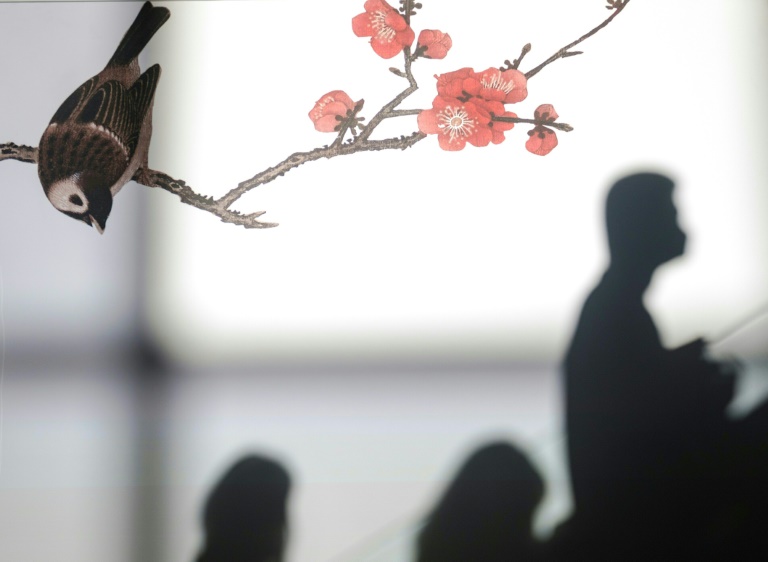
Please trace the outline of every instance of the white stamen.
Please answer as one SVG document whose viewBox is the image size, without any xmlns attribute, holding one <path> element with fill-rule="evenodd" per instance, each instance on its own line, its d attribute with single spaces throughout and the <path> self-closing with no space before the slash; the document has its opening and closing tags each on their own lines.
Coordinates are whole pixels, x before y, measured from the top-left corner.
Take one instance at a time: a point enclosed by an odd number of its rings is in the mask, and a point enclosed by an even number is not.
<svg viewBox="0 0 768 562">
<path fill-rule="evenodd" d="M 497 73 L 492 73 L 490 81 L 486 78 L 481 79 L 481 86 L 488 89 L 496 89 L 508 94 L 513 90 L 515 85 L 513 81 L 507 81 L 503 80 L 501 72 Z"/>
<path fill-rule="evenodd" d="M 376 11 L 371 16 L 371 24 L 375 32 L 376 37 L 381 40 L 388 42 L 394 41 L 397 32 L 391 27 L 386 24 L 387 13 L 383 11 Z"/>
<path fill-rule="evenodd" d="M 475 126 L 475 121 L 469 117 L 465 108 L 454 108 L 449 106 L 439 113 L 438 129 L 446 130 L 451 142 L 460 137 L 466 137 L 473 133 Z"/>
</svg>

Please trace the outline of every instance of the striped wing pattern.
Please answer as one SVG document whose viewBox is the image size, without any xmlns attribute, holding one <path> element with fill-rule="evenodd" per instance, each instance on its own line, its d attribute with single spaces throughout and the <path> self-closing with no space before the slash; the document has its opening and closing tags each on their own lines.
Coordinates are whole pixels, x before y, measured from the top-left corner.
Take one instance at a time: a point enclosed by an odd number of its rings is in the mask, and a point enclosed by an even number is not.
<svg viewBox="0 0 768 562">
<path fill-rule="evenodd" d="M 127 90 L 119 81 L 113 80 L 103 83 L 91 96 L 76 119 L 80 123 L 87 124 L 91 123 L 112 132 L 115 136 L 127 149 L 130 157 L 135 151 L 144 117 L 151 105 L 160 73 L 160 65 L 153 65 Z"/>
<path fill-rule="evenodd" d="M 62 103 L 50 121 L 51 124 L 59 124 L 63 123 L 70 118 L 73 114 L 77 114 L 82 108 L 84 104 L 89 98 L 95 89 L 98 82 L 97 77 L 93 77 L 78 88 Z"/>
<path fill-rule="evenodd" d="M 119 81 L 111 80 L 99 85 L 96 77 L 87 81 L 68 97 L 55 114 L 47 131 L 41 140 L 39 173 L 43 184 L 48 185 L 86 170 L 101 175 L 105 185 L 113 185 L 123 173 L 136 150 L 144 117 L 151 107 L 160 72 L 160 65 L 153 65 L 127 90 Z"/>
</svg>

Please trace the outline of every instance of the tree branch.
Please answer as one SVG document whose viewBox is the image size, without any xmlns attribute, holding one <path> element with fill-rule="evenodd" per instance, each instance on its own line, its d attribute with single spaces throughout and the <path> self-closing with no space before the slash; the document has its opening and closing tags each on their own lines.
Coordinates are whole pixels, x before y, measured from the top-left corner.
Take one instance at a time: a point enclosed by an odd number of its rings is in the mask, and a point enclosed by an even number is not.
<svg viewBox="0 0 768 562">
<path fill-rule="evenodd" d="M 608 25 L 626 6 L 630 0 L 622 0 L 624 1 L 612 3 L 608 8 L 614 11 L 608 18 L 599 25 L 578 39 L 562 48 L 546 60 L 531 70 L 525 73 L 526 78 L 529 79 L 538 73 L 545 67 L 558 59 L 581 54 L 581 52 L 569 52 L 570 49 L 587 39 Z"/>
<path fill-rule="evenodd" d="M 543 120 L 530 119 L 515 117 L 508 117 L 492 115 L 492 120 L 495 121 L 511 123 L 526 123 L 548 127 L 554 128 L 562 131 L 569 132 L 575 130 L 571 125 L 564 123 L 551 122 Z"/>
<path fill-rule="evenodd" d="M 303 164 L 324 158 L 328 159 L 360 152 L 396 149 L 404 150 L 427 136 L 420 132 L 415 132 L 410 135 L 380 140 L 365 140 L 361 135 L 351 142 L 340 145 L 333 145 L 315 149 L 308 152 L 299 152 L 295 153 L 277 165 L 261 172 L 252 178 L 241 183 L 221 198 L 211 203 L 218 208 L 226 209 L 247 192 L 254 188 L 270 182 L 289 171 Z"/>
<path fill-rule="evenodd" d="M 267 228 L 277 226 L 277 223 L 262 222 L 256 219 L 265 212 L 263 211 L 247 214 L 243 214 L 237 211 L 231 210 L 209 197 L 200 195 L 193 190 L 182 180 L 177 180 L 162 172 L 153 170 L 144 170 L 141 180 L 134 176 L 134 180 L 141 184 L 150 187 L 158 187 L 180 197 L 182 202 L 215 215 L 223 222 L 242 226 L 246 228 Z"/>
<path fill-rule="evenodd" d="M 234 202 L 251 189 L 270 182 L 302 164 L 324 158 L 328 159 L 360 152 L 401 149 L 405 150 L 426 137 L 422 132 L 415 132 L 407 136 L 377 140 L 369 140 L 358 138 L 348 143 L 323 147 L 306 152 L 297 152 L 278 164 L 241 183 L 221 198 L 217 199 L 197 193 L 182 180 L 175 179 L 161 171 L 151 170 L 140 170 L 132 179 L 143 186 L 161 188 L 179 197 L 184 203 L 217 216 L 224 222 L 250 228 L 260 229 L 274 227 L 278 224 L 256 220 L 266 212 L 262 211 L 246 214 L 229 208 Z M 0 161 L 11 159 L 29 163 L 38 163 L 38 148 L 17 145 L 13 143 L 0 144 Z"/>
<path fill-rule="evenodd" d="M 38 163 L 38 148 L 22 145 L 17 145 L 14 143 L 10 142 L 8 143 L 0 144 L 0 161 L 10 159 L 30 163 Z"/>
<path fill-rule="evenodd" d="M 407 79 L 410 85 L 391 101 L 382 107 L 379 111 L 362 130 L 358 138 L 362 140 L 367 140 L 373 131 L 385 118 L 396 116 L 391 114 L 399 104 L 418 89 L 418 85 L 412 72 L 412 63 L 410 47 L 405 47 L 403 51 L 404 57 L 404 72 L 396 74 Z"/>
<path fill-rule="evenodd" d="M 389 112 L 385 119 L 398 117 L 407 116 L 419 115 L 424 110 L 420 109 L 410 109 L 408 110 L 394 110 Z"/>
</svg>

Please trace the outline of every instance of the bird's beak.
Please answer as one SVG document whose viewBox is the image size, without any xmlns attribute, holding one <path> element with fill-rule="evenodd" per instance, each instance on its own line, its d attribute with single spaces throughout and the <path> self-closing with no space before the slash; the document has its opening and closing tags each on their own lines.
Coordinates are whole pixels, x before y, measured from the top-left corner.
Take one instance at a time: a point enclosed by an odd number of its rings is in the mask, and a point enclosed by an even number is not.
<svg viewBox="0 0 768 562">
<path fill-rule="evenodd" d="M 103 234 L 104 230 L 98 222 L 92 215 L 88 215 L 91 223 L 91 226 L 96 229 L 99 233 L 99 234 Z"/>
</svg>

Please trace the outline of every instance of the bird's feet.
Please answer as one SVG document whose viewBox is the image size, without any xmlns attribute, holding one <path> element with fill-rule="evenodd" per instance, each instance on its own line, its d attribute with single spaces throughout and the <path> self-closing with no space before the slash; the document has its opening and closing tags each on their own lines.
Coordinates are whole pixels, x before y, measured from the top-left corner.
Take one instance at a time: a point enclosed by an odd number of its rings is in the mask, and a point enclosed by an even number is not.
<svg viewBox="0 0 768 562">
<path fill-rule="evenodd" d="M 150 187 L 159 187 L 156 180 L 156 173 L 150 169 L 146 167 L 142 167 L 137 170 L 132 179 L 138 183 L 145 186 Z"/>
</svg>

